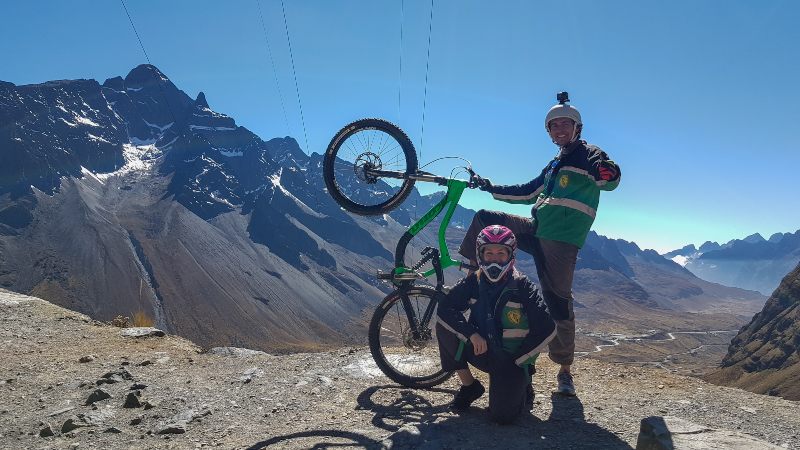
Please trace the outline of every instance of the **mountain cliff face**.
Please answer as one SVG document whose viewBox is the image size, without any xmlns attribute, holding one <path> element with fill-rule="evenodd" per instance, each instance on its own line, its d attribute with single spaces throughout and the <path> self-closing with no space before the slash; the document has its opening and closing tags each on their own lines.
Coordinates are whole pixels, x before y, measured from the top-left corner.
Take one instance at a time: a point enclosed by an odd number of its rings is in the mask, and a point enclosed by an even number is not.
<svg viewBox="0 0 800 450">
<path fill-rule="evenodd" d="M 727 354 L 723 360 L 721 369 L 709 377 L 711 381 L 750 390 L 754 392 L 780 396 L 789 399 L 800 400 L 800 264 L 784 278 L 779 286 L 768 300 L 760 313 L 756 314 L 748 325 L 742 328 L 738 334 L 732 341 Z"/>
<path fill-rule="evenodd" d="M 441 193 L 421 196 L 415 189 L 401 207 L 382 217 L 357 217 L 346 213 L 325 193 L 320 153 L 305 154 L 291 137 L 263 140 L 226 115 L 213 110 L 202 91 L 193 100 L 155 67 L 142 64 L 127 75 L 99 83 L 93 80 L 70 80 L 23 86 L 0 82 L 0 287 L 37 296 L 103 320 L 140 311 L 152 316 L 159 327 L 204 345 L 231 345 L 274 350 L 309 348 L 364 339 L 364 321 L 389 288 L 375 280 L 375 269 L 390 269 L 399 235 L 441 197 Z M 575 283 L 580 318 L 613 327 L 683 329 L 738 325 L 762 306 L 763 296 L 701 281 L 676 264 L 628 242 L 592 235 L 581 253 Z M 458 207 L 447 238 L 451 249 L 457 246 L 474 212 Z M 413 240 L 415 250 L 436 243 L 434 225 Z M 519 267 L 529 274 L 536 274 L 531 259 L 521 254 Z M 450 273 L 448 284 L 460 275 Z"/>
<path fill-rule="evenodd" d="M 125 76 L 99 83 L 93 80 L 67 80 L 24 86 L 0 82 L 0 286 L 36 295 L 104 320 L 141 311 L 155 318 L 157 325 L 205 345 L 236 345 L 273 349 L 307 347 L 351 340 L 351 327 L 363 327 L 364 316 L 388 289 L 374 279 L 375 270 L 391 268 L 395 243 L 402 230 L 437 200 L 437 195 L 423 196 L 414 191 L 404 207 L 380 218 L 356 218 L 344 212 L 324 191 L 320 154 L 305 155 L 292 138 L 261 139 L 228 116 L 212 110 L 203 92 L 192 100 L 153 65 L 141 65 Z M 461 227 L 472 216 L 459 206 L 453 224 Z M 419 237 L 422 244 L 434 242 L 430 233 Z"/>
</svg>

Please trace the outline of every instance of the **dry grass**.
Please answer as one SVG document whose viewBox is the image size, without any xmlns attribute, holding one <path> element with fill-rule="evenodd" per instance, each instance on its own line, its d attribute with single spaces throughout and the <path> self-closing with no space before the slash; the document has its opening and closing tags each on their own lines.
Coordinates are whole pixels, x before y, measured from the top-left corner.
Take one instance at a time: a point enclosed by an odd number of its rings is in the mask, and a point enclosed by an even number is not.
<svg viewBox="0 0 800 450">
<path fill-rule="evenodd" d="M 129 326 L 130 319 L 131 318 L 120 315 L 118 315 L 109 323 L 113 326 L 119 327 L 121 328 L 125 328 Z"/>
<path fill-rule="evenodd" d="M 133 318 L 132 325 L 134 327 L 150 327 L 154 326 L 155 321 L 152 317 L 145 312 L 140 310 L 133 314 Z"/>
</svg>

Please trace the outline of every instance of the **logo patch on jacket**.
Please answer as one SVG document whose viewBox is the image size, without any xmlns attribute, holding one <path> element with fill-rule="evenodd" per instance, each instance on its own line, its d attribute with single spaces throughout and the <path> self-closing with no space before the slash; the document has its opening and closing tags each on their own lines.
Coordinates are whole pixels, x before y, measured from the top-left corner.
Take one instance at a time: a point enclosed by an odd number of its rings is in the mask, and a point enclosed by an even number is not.
<svg viewBox="0 0 800 450">
<path fill-rule="evenodd" d="M 517 309 L 513 309 L 515 310 L 511 310 L 507 313 L 507 317 L 510 322 L 516 325 L 519 325 L 521 320 L 521 311 Z"/>
<path fill-rule="evenodd" d="M 564 174 L 566 175 L 561 175 L 560 179 L 559 180 L 559 184 L 561 188 L 565 188 L 567 187 L 569 183 L 569 179 L 568 175 Z"/>
</svg>

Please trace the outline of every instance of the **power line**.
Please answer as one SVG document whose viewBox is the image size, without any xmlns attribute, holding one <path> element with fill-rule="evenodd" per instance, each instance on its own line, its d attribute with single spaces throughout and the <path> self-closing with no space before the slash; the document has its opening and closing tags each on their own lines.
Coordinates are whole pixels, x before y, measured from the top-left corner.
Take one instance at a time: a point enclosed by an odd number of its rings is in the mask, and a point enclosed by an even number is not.
<svg viewBox="0 0 800 450">
<path fill-rule="evenodd" d="M 127 8 L 124 0 L 120 0 L 142 50 L 149 65 L 155 68 L 150 59 L 146 51 L 142 41 L 137 30 L 130 14 Z M 160 91 L 165 102 L 168 110 L 173 120 L 173 123 L 177 125 L 178 122 L 169 101 L 163 86 L 164 83 L 157 83 Z"/>
<path fill-rule="evenodd" d="M 271 50 L 271 46 L 269 41 L 260 3 L 260 0 L 256 0 L 258 7 L 261 24 L 265 40 L 272 69 L 277 90 L 279 96 L 284 118 L 285 124 L 287 131 L 287 135 L 290 134 L 288 119 L 285 107 L 284 100 L 278 79 L 272 51 Z"/>
<path fill-rule="evenodd" d="M 428 41 L 427 52 L 426 67 L 424 89 L 422 123 L 420 142 L 420 160 L 422 160 L 422 154 L 424 138 L 425 120 L 426 109 L 427 93 L 428 80 L 430 60 L 430 55 L 431 41 L 433 18 L 434 0 L 431 0 Z"/>
<path fill-rule="evenodd" d="M 294 80 L 301 119 L 305 139 L 306 147 L 306 152 L 310 154 L 310 149 L 309 149 L 307 133 L 305 124 L 304 117 L 297 78 L 291 43 L 286 16 L 284 2 L 285 1 L 281 0 L 281 3 L 284 23 L 287 39 Z"/>
<path fill-rule="evenodd" d="M 401 11 L 400 32 L 399 51 L 399 67 L 398 90 L 398 122 L 401 118 L 401 102 L 402 80 L 403 58 L 403 38 L 404 16 L 404 0 L 401 0 Z"/>
<path fill-rule="evenodd" d="M 135 34 L 142 50 L 148 62 L 148 64 L 152 65 L 149 57 L 147 54 L 141 39 L 136 28 L 132 19 L 129 13 L 124 0 L 120 0 L 127 16 Z"/>
</svg>

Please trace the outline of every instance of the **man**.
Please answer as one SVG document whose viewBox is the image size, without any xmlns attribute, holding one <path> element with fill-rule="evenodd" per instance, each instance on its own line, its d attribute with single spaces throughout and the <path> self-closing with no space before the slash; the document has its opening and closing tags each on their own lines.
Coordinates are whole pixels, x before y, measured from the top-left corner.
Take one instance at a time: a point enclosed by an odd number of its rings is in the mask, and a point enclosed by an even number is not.
<svg viewBox="0 0 800 450">
<path fill-rule="evenodd" d="M 487 179 L 476 177 L 480 188 L 491 193 L 495 199 L 511 203 L 534 204 L 531 219 L 495 211 L 480 210 L 473 219 L 458 252 L 475 263 L 475 250 L 471 244 L 480 230 L 489 224 L 501 224 L 511 229 L 519 239 L 519 248 L 534 257 L 543 297 L 557 326 L 557 337 L 549 345 L 549 358 L 561 366 L 558 376 L 558 393 L 574 397 L 575 391 L 571 368 L 574 359 L 575 337 L 572 285 L 578 250 L 582 247 L 596 215 L 601 190 L 609 191 L 616 188 L 620 180 L 620 169 L 601 149 L 580 139 L 583 124 L 578 110 L 569 104 L 567 93 L 563 92 L 557 95 L 559 103 L 551 108 L 545 117 L 545 127 L 551 139 L 559 148 L 558 154 L 545 167 L 539 176 L 525 184 L 502 186 L 493 184 Z"/>
<path fill-rule="evenodd" d="M 456 371 L 462 385 L 450 406 L 457 411 L 465 410 L 486 391 L 481 383 L 472 376 L 468 363 L 489 374 L 489 407 L 491 418 L 502 424 L 510 423 L 526 408 L 532 410 L 534 396 L 531 383 L 531 374 L 536 370 L 532 367 L 538 355 L 555 335 L 555 326 L 534 284 L 525 276 L 514 270 L 516 238 L 506 226 L 493 225 L 481 230 L 474 242 L 480 269 L 459 281 L 438 305 L 436 329 L 443 369 Z M 463 314 L 470 309 L 469 321 Z"/>
</svg>

